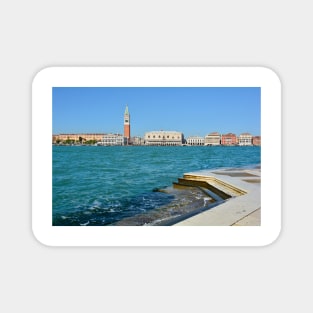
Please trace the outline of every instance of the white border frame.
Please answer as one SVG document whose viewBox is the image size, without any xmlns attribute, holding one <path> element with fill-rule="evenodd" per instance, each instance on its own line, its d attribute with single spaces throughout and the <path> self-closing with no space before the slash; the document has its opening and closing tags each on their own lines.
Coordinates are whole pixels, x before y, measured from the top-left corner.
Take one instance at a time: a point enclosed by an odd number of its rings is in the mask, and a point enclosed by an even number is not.
<svg viewBox="0 0 313 313">
<path fill-rule="evenodd" d="M 262 67 L 51 67 L 42 70 L 35 76 L 32 86 L 32 226 L 33 232 L 38 241 L 49 246 L 262 246 L 270 244 L 278 238 L 281 228 L 281 84 L 279 78 L 272 70 Z M 52 226 L 52 147 L 51 143 L 52 131 L 52 87 L 63 87 L 167 87 L 261 87 L 261 135 L 262 139 L 261 158 L 262 176 L 261 191 L 261 203 L 262 207 L 261 226 L 243 226 L 239 227 L 211 226 L 186 226 L 176 227 L 162 226 L 154 227 L 120 226 L 91 227 L 75 226 Z"/>
</svg>

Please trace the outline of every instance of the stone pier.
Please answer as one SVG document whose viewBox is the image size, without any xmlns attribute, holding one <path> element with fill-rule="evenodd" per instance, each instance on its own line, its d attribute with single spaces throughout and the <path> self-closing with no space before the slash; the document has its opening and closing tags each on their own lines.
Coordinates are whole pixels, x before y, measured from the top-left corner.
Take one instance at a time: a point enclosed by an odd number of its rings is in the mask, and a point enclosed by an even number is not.
<svg viewBox="0 0 313 313">
<path fill-rule="evenodd" d="M 187 173 L 175 183 L 173 185 L 177 187 L 184 186 L 199 186 L 208 192 L 219 204 L 205 211 L 179 222 L 172 226 L 261 226 L 261 167 L 254 168 L 241 168 L 221 169 L 209 171 L 205 170 Z"/>
</svg>

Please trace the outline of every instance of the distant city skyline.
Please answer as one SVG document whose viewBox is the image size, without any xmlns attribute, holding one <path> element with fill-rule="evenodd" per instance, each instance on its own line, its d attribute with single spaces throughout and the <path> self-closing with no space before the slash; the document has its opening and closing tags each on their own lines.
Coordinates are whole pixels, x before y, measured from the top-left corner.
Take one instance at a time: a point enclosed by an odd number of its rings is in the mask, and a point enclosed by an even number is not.
<svg viewBox="0 0 313 313">
<path fill-rule="evenodd" d="M 256 136 L 261 134 L 261 87 L 53 87 L 52 93 L 53 97 L 52 114 L 53 134 L 70 133 L 124 133 L 124 113 L 127 104 L 130 114 L 131 136 L 138 136 L 143 137 L 147 131 L 167 130 L 178 131 L 183 133 L 185 137 L 194 136 L 204 136 L 212 132 L 241 134 L 247 132 Z"/>
</svg>

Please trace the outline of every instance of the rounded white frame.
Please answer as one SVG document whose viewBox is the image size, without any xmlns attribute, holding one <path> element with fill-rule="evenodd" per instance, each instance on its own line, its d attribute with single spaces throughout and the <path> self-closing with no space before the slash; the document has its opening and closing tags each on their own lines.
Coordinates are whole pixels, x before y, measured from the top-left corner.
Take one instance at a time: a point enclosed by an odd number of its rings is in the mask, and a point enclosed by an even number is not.
<svg viewBox="0 0 313 313">
<path fill-rule="evenodd" d="M 281 228 L 281 83 L 276 73 L 266 67 L 50 67 L 42 70 L 35 76 L 32 86 L 32 227 L 34 235 L 41 244 L 51 246 L 264 246 L 272 243 L 278 238 Z M 261 158 L 262 174 L 261 197 L 262 208 L 261 226 L 228 227 L 224 226 L 193 226 L 171 227 L 166 226 L 150 227 L 126 226 L 87 227 L 79 226 L 52 226 L 52 147 L 50 139 L 52 135 L 52 87 L 114 87 L 120 87 L 252 87 L 261 87 L 261 135 L 262 141 Z"/>
</svg>

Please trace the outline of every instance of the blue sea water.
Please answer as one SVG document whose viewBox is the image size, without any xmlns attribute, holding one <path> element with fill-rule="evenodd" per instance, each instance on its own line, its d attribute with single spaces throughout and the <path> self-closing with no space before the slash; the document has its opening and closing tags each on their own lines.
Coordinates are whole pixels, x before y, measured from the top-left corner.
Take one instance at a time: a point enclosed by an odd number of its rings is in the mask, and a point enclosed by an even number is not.
<svg viewBox="0 0 313 313">
<path fill-rule="evenodd" d="M 52 222 L 53 226 L 70 225 L 86 225 L 90 226 L 113 225 L 121 220 L 151 212 L 159 207 L 165 207 L 174 200 L 174 195 L 155 191 L 156 189 L 168 187 L 186 172 L 215 168 L 253 166 L 261 164 L 261 148 L 254 146 L 241 147 L 237 146 L 230 147 L 220 146 L 215 147 L 199 146 L 192 147 L 186 146 L 169 147 L 161 146 L 62 146 L 53 146 L 53 189 Z"/>
</svg>

